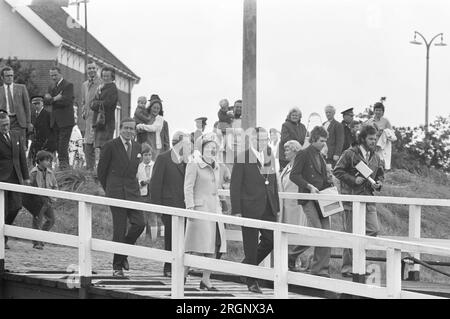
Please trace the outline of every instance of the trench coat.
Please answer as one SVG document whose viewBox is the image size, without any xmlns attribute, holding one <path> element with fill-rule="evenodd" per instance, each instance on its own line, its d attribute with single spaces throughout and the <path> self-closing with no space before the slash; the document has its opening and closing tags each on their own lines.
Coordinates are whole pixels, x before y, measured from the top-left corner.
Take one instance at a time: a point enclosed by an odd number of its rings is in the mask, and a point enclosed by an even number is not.
<svg viewBox="0 0 450 319">
<path fill-rule="evenodd" d="M 210 213 L 222 214 L 222 210 L 218 193 L 218 189 L 222 189 L 226 178 L 230 174 L 226 166 L 216 164 L 214 169 L 203 161 L 200 157 L 187 164 L 186 171 L 184 189 L 185 200 L 187 208 Z M 218 223 L 202 220 L 189 218 L 187 221 L 185 237 L 185 251 L 204 254 L 213 254 L 217 252 L 226 253 L 227 249 L 226 242 L 225 228 L 223 223 Z M 220 241 L 220 248 L 216 250 L 216 230 L 219 229 Z"/>
<path fill-rule="evenodd" d="M 298 201 L 294 199 L 283 199 L 281 207 L 281 222 L 284 223 L 302 226 L 307 226 L 307 219 L 302 206 L 298 204 Z M 298 186 L 290 180 L 290 175 L 293 167 L 293 163 L 289 163 L 282 172 L 280 176 L 280 192 L 297 193 L 298 191 Z"/>
</svg>

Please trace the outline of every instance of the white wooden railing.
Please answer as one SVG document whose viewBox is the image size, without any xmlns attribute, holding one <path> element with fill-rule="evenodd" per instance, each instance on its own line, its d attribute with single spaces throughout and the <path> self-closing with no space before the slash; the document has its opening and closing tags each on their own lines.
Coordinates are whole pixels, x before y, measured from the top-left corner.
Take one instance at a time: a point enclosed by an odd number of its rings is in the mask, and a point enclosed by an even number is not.
<svg viewBox="0 0 450 319">
<path fill-rule="evenodd" d="M 364 236 L 365 202 L 398 203 L 395 198 L 385 197 L 295 194 L 283 193 L 279 197 L 291 199 L 312 199 L 353 201 L 354 230 L 359 234 L 353 234 L 243 218 L 147 204 L 88 195 L 42 189 L 5 183 L 0 183 L 0 261 L 5 260 L 4 236 L 40 241 L 53 244 L 77 248 L 79 253 L 79 275 L 81 280 L 92 277 L 92 251 L 115 253 L 162 262 L 172 263 L 171 298 L 184 298 L 184 267 L 187 266 L 214 271 L 274 281 L 275 298 L 288 298 L 288 284 L 297 285 L 372 298 L 437 298 L 432 296 L 410 292 L 401 289 L 401 252 L 418 254 L 423 253 L 441 256 L 450 256 L 450 248 L 447 247 Z M 274 232 L 274 268 L 242 264 L 237 262 L 213 259 L 185 254 L 184 249 L 184 236 L 178 236 L 184 233 L 184 218 L 191 218 L 255 228 L 271 230 Z M 366 250 L 378 250 L 387 252 L 386 287 L 321 277 L 288 271 L 288 244 L 289 236 L 295 236 L 301 245 L 320 246 L 353 249 L 353 272 L 362 275 L 366 273 L 365 258 Z M 113 206 L 172 215 L 172 251 L 168 251 L 145 247 L 130 245 L 92 238 L 92 204 Z M 78 201 L 79 236 L 46 232 L 4 224 L 4 212 L 5 190 Z M 450 206 L 450 201 L 446 200 L 406 199 L 414 205 Z"/>
<path fill-rule="evenodd" d="M 330 195 L 323 198 L 338 201 L 348 201 L 353 202 L 353 211 L 357 212 L 352 215 L 353 234 L 366 235 L 366 214 L 365 216 L 366 203 L 385 204 L 401 205 L 409 207 L 408 231 L 408 236 L 397 236 L 393 235 L 387 236 L 381 236 L 381 238 L 393 239 L 410 242 L 426 244 L 440 246 L 450 248 L 450 239 L 428 238 L 424 238 L 421 233 L 422 207 L 428 206 L 443 207 L 450 207 L 450 200 L 446 199 L 428 199 L 420 198 L 365 196 L 345 196 L 341 195 L 335 196 Z M 296 199 L 307 200 L 318 199 L 317 195 L 292 193 L 279 193 L 280 200 L 285 199 Z M 242 236 L 236 231 L 228 231 L 227 235 L 237 241 L 242 241 Z M 289 240 L 289 244 L 294 245 L 301 245 L 302 239 L 297 236 L 290 236 Z M 420 272 L 420 265 L 414 264 L 411 270 L 413 272 Z M 229 191 L 219 190 L 219 194 L 225 197 L 229 197 Z M 413 253 L 412 256 L 418 259 L 421 258 L 420 253 Z M 270 257 L 265 260 L 266 265 L 270 265 Z"/>
</svg>

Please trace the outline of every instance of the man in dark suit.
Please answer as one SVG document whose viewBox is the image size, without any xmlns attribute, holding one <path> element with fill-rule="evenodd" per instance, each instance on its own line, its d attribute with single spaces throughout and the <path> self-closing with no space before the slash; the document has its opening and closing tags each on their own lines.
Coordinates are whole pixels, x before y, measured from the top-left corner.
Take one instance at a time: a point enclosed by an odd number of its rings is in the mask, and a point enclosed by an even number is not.
<svg viewBox="0 0 450 319">
<path fill-rule="evenodd" d="M 74 115 L 74 109 L 73 105 L 74 99 L 74 88 L 73 84 L 65 80 L 61 74 L 61 70 L 57 67 L 50 68 L 50 76 L 54 84 L 49 89 L 49 93 L 47 93 L 45 97 L 52 104 L 51 122 L 51 126 L 53 129 L 56 137 L 59 165 L 61 169 L 65 169 L 69 167 L 69 162 L 68 149 L 72 130 L 75 124 Z"/>
<path fill-rule="evenodd" d="M 27 149 L 26 135 L 27 131 L 31 133 L 33 128 L 31 122 L 29 97 L 27 89 L 25 85 L 18 84 L 14 83 L 14 73 L 13 69 L 9 67 L 4 67 L 0 73 L 4 85 L 0 89 L 0 109 L 6 112 L 10 117 L 10 130 L 18 134 L 21 140 L 22 145 Z"/>
<path fill-rule="evenodd" d="M 50 145 L 49 141 L 52 134 L 50 119 L 51 115 L 48 111 L 44 109 L 43 98 L 42 96 L 36 96 L 31 99 L 32 109 L 32 116 L 31 116 L 34 129 L 31 147 L 30 146 L 29 158 L 34 166 L 35 162 L 35 157 L 38 152 L 42 150 L 45 150 L 52 153 L 54 150 Z"/>
<path fill-rule="evenodd" d="M 117 138 L 106 143 L 102 149 L 98 166 L 98 177 L 105 192 L 107 197 L 131 201 L 141 201 L 140 190 L 136 176 L 141 157 L 141 146 L 133 141 L 136 131 L 136 124 L 133 119 L 128 118 L 121 121 L 120 126 L 120 136 Z M 143 212 L 130 209 L 115 207 L 110 207 L 112 213 L 113 225 L 113 241 L 116 242 L 134 245 L 145 228 L 145 223 Z M 118 277 L 124 277 L 123 269 L 130 270 L 126 256 L 115 254 L 113 260 L 113 276 Z M 127 232 L 127 219 L 130 225 Z"/>
<path fill-rule="evenodd" d="M 20 136 L 17 133 L 10 131 L 10 119 L 7 113 L 0 111 L 0 182 L 29 185 L 30 183 L 29 176 L 24 149 Z M 22 207 L 22 197 L 20 193 L 11 192 L 7 192 L 5 200 L 5 223 L 8 225 L 12 225 L 19 211 Z"/>
<path fill-rule="evenodd" d="M 328 134 L 324 128 L 318 126 L 312 130 L 310 138 L 310 146 L 304 150 L 301 150 L 297 155 L 290 176 L 291 181 L 295 183 L 299 188 L 299 193 L 311 193 L 316 194 L 325 189 L 331 186 L 326 167 L 326 163 L 321 152 L 326 143 Z M 304 212 L 307 217 L 309 226 L 316 228 L 330 229 L 330 222 L 329 218 L 323 218 L 320 212 L 316 201 L 305 201 L 299 200 L 299 205 L 303 205 Z M 330 277 L 329 270 L 329 265 L 331 250 L 329 247 L 315 247 L 313 260 L 311 268 L 311 274 L 321 276 Z M 307 247 L 297 246 L 294 250 L 299 254 L 305 251 Z"/>
<path fill-rule="evenodd" d="M 269 138 L 268 132 L 262 128 L 256 128 L 250 137 L 250 148 L 243 153 L 238 155 L 233 168 L 231 178 L 230 190 L 232 214 L 248 218 L 274 222 L 277 220 L 277 215 L 280 210 L 275 164 L 275 159 L 271 149 L 268 148 Z M 258 265 L 270 254 L 273 249 L 273 232 L 269 230 L 242 227 L 243 242 L 245 257 L 243 263 L 254 265 Z M 246 280 L 249 291 L 256 293 L 262 293 L 257 280 L 253 278 L 248 278 Z M 260 242 L 258 243 L 259 234 L 261 234 Z"/>
<path fill-rule="evenodd" d="M 166 152 L 162 153 L 156 158 L 150 183 L 151 204 L 180 208 L 185 208 L 184 193 L 184 183 L 186 164 L 191 153 L 191 149 L 190 136 L 182 132 L 176 132 L 173 137 L 172 142 L 173 148 Z M 165 246 L 165 250 L 171 250 L 172 226 L 172 220 L 170 215 L 162 215 L 162 221 L 164 225 Z M 171 264 L 165 262 L 163 272 L 166 277 L 171 277 Z M 181 237 L 185 234 L 179 234 Z"/>
<path fill-rule="evenodd" d="M 344 128 L 342 124 L 335 120 L 336 109 L 332 106 L 328 105 L 325 109 L 327 120 L 323 125 L 328 132 L 327 149 L 326 162 L 334 167 L 341 155 L 343 151 L 344 139 Z"/>
</svg>

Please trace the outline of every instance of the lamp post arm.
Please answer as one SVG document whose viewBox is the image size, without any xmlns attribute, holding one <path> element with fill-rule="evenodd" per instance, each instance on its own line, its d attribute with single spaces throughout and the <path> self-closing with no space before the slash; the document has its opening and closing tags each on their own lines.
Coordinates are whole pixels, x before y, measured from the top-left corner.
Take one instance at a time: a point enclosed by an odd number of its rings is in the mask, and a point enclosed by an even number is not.
<svg viewBox="0 0 450 319">
<path fill-rule="evenodd" d="M 443 36 L 443 33 L 440 33 L 438 34 L 432 38 L 431 42 L 430 40 L 430 46 L 434 41 L 434 40 L 438 38 L 439 36 Z"/>
<path fill-rule="evenodd" d="M 419 35 L 423 40 L 426 46 L 429 47 L 429 46 L 431 43 L 432 42 L 428 43 L 426 39 L 420 32 L 416 31 L 415 30 L 415 34 Z"/>
</svg>

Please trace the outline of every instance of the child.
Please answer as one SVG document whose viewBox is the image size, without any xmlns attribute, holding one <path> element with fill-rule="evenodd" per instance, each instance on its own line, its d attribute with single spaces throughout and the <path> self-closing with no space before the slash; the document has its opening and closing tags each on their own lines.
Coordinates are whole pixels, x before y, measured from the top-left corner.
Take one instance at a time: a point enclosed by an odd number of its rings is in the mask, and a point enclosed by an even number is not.
<svg viewBox="0 0 450 319">
<path fill-rule="evenodd" d="M 37 165 L 30 171 L 30 178 L 31 186 L 50 189 L 58 189 L 57 181 L 53 172 L 50 168 L 53 158 L 50 152 L 44 151 L 39 151 L 36 156 Z M 33 229 L 48 231 L 52 228 L 55 222 L 55 218 L 53 209 L 54 199 L 48 197 L 32 195 L 36 204 L 30 209 L 37 212 L 37 214 L 33 214 Z M 33 248 L 40 250 L 42 250 L 45 245 L 41 242 L 33 241 Z M 46 221 L 43 223 L 44 216 Z"/>
<path fill-rule="evenodd" d="M 152 161 L 152 149 L 150 145 L 146 143 L 142 143 L 142 161 L 139 165 L 137 174 L 137 178 L 139 183 L 140 188 L 140 192 L 143 202 L 150 203 L 150 197 L 149 186 L 154 164 L 154 161 Z M 146 229 L 146 235 L 151 237 L 151 225 L 155 226 L 159 223 L 157 222 L 158 216 L 154 213 L 150 213 L 144 212 Z"/>
<path fill-rule="evenodd" d="M 218 113 L 219 122 L 218 123 L 218 129 L 220 129 L 225 136 L 226 132 L 227 128 L 231 128 L 232 126 L 234 115 L 232 108 L 230 110 L 229 101 L 226 99 L 224 99 L 220 101 L 219 106 L 220 104 L 220 109 Z"/>
<path fill-rule="evenodd" d="M 147 109 L 146 110 L 147 100 L 146 96 L 142 96 L 138 98 L 138 103 L 134 116 L 135 122 L 136 120 L 136 125 L 141 124 L 148 124 L 150 121 L 150 115 Z M 140 144 L 144 143 L 147 139 L 147 132 L 143 131 L 138 131 L 137 134 L 137 142 Z"/>
</svg>

